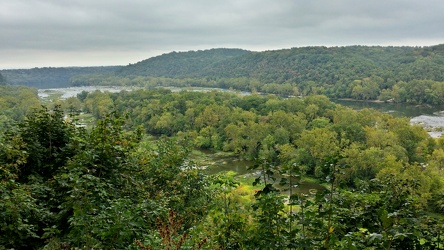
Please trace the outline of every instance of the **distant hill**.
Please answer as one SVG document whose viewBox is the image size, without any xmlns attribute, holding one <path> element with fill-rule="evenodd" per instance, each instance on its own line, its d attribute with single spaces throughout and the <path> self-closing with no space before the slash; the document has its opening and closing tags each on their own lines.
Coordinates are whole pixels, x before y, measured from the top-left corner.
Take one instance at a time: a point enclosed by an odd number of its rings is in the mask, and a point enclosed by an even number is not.
<svg viewBox="0 0 444 250">
<path fill-rule="evenodd" d="M 119 70 L 117 74 L 122 76 L 133 75 L 143 76 L 180 78 L 187 77 L 203 76 L 203 73 L 208 69 L 213 69 L 217 63 L 229 62 L 233 61 L 242 56 L 250 54 L 250 51 L 239 49 L 230 49 L 220 48 L 218 49 L 203 50 L 184 52 L 173 52 L 150 58 L 142 61 L 135 64 L 131 64 Z"/>
<path fill-rule="evenodd" d="M 251 52 L 239 49 L 214 49 L 201 51 L 179 52 L 174 52 L 155 57 L 124 67 L 117 72 L 118 75 L 125 76 L 132 75 L 175 78 L 198 77 L 223 77 L 227 78 L 246 77 L 253 77 L 265 83 L 284 83 L 288 82 L 303 83 L 309 81 L 324 84 L 336 84 L 337 82 L 350 81 L 372 76 L 382 77 L 386 81 L 408 81 L 414 79 L 444 81 L 444 44 L 430 47 L 397 47 L 367 46 L 327 47 L 306 47 L 260 52 Z"/>
<path fill-rule="evenodd" d="M 105 67 L 59 67 L 61 68 L 54 67 L 50 67 L 26 69 L 18 69 L 0 70 L 0 73 L 9 85 L 21 85 L 39 88 L 58 88 L 71 86 L 71 78 L 82 75 L 95 75 L 114 74 L 116 70 L 120 69 L 122 66 L 107 66 Z"/>
<path fill-rule="evenodd" d="M 151 87 L 165 86 L 188 87 L 207 87 L 230 88 L 238 90 L 285 95 L 297 95 L 322 94 L 332 98 L 350 98 L 362 100 L 378 100 L 394 102 L 421 104 L 444 104 L 444 45 L 422 47 L 364 46 L 325 47 L 307 47 L 258 52 L 253 52 L 241 49 L 229 49 L 225 48 L 183 52 L 173 52 L 150 58 L 127 66 L 72 68 L 39 68 L 24 70 L 4 70 L 0 72 L 9 84 L 24 85 L 40 88 L 88 85 L 125 85 Z"/>
</svg>

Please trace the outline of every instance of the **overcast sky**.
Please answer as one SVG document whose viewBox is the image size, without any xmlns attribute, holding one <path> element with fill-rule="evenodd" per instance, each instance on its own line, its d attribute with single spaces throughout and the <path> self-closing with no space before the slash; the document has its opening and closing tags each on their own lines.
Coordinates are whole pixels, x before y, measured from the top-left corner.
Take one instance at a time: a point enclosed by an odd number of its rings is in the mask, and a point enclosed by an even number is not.
<svg viewBox="0 0 444 250">
<path fill-rule="evenodd" d="M 444 43 L 444 0 L 438 0 L 183 0 L 0 0 L 0 69 L 13 68 L 76 66 L 124 65 L 137 62 L 150 57 L 173 51 L 184 51 L 215 48 L 240 48 L 257 51 L 309 46 L 382 45 L 430 46 Z"/>
</svg>

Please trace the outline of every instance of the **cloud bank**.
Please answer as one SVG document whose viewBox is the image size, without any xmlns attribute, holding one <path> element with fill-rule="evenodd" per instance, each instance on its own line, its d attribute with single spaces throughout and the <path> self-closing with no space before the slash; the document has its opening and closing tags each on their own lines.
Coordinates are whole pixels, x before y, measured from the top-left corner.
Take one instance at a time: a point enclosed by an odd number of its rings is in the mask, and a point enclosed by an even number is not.
<svg viewBox="0 0 444 250">
<path fill-rule="evenodd" d="M 115 65 L 127 65 L 166 52 L 224 47 L 263 50 L 308 46 L 383 45 L 391 45 L 426 46 L 444 43 L 444 30 L 441 26 L 444 22 L 444 0 L 383 0 L 368 1 L 346 0 L 241 0 L 208 1 L 200 0 L 130 0 L 126 1 L 108 0 L 0 0 L 0 68 L 16 68 L 58 66 Z"/>
</svg>

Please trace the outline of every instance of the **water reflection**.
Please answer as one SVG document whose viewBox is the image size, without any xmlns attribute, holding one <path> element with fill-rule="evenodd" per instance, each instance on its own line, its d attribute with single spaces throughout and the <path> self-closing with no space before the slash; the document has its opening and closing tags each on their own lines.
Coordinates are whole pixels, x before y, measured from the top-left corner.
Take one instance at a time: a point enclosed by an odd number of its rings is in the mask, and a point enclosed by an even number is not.
<svg viewBox="0 0 444 250">
<path fill-rule="evenodd" d="M 256 164 L 252 161 L 244 160 L 240 159 L 235 156 L 227 156 L 221 155 L 207 151 L 203 150 L 202 153 L 204 153 L 209 160 L 204 163 L 205 173 L 208 174 L 216 174 L 222 172 L 229 171 L 233 171 L 237 173 L 236 176 L 242 178 L 252 177 L 256 178 L 261 176 L 261 172 L 257 170 L 250 170 L 249 168 Z M 281 190 L 283 194 L 289 195 L 290 191 L 289 187 L 292 186 L 291 193 L 296 194 L 311 194 L 315 193 L 320 190 L 324 190 L 324 187 L 317 183 L 310 182 L 306 181 L 302 181 L 297 178 L 292 178 L 292 183 L 289 182 L 285 185 L 279 185 L 281 179 L 286 177 L 279 175 L 274 175 L 275 180 L 274 182 L 277 188 Z"/>
<path fill-rule="evenodd" d="M 205 173 L 210 174 L 216 174 L 220 172 L 227 171 L 233 171 L 237 173 L 237 175 L 241 175 L 250 174 L 254 172 L 250 170 L 249 171 L 249 167 L 253 166 L 255 162 L 240 159 L 236 157 L 228 157 L 220 156 L 214 155 L 216 156 L 211 156 L 209 157 L 213 159 L 212 160 L 208 165 L 205 170 Z"/>
<path fill-rule="evenodd" d="M 97 90 L 104 92 L 107 91 L 107 92 L 116 93 L 120 92 L 123 90 L 129 91 L 137 89 L 141 89 L 139 88 L 133 87 L 111 86 L 84 86 L 82 87 L 76 87 L 60 88 L 42 89 L 38 89 L 38 96 L 43 99 L 47 98 L 51 95 L 60 95 L 60 99 L 64 100 L 70 97 L 76 97 L 78 93 L 79 94 L 84 91 L 89 92 L 93 92 Z"/>
</svg>

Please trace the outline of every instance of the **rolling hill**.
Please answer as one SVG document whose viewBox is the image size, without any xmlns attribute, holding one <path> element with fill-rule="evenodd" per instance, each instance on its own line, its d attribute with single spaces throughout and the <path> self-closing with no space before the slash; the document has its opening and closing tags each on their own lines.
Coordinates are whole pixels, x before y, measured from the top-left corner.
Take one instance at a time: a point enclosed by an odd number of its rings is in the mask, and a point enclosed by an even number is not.
<svg viewBox="0 0 444 250">
<path fill-rule="evenodd" d="M 16 69 L 0 70 L 0 74 L 2 74 L 8 84 L 13 85 L 21 85 L 39 88 L 58 88 L 71 86 L 71 79 L 76 76 L 85 75 L 94 75 L 113 74 L 116 70 L 121 68 L 121 66 L 107 66 L 105 67 L 49 67 L 26 69 Z"/>
<path fill-rule="evenodd" d="M 393 47 L 371 46 L 323 47 L 306 47 L 260 52 L 253 52 L 237 49 L 214 49 L 202 51 L 174 52 L 155 57 L 124 67 L 117 71 L 117 75 L 126 76 L 131 75 L 175 78 L 198 77 L 217 77 L 222 78 L 251 77 L 266 83 L 283 83 L 288 82 L 303 83 L 309 81 L 325 84 L 334 84 L 339 81 L 351 81 L 373 76 L 381 77 L 386 81 L 409 81 L 413 79 L 444 81 L 444 44 L 430 47 Z"/>
<path fill-rule="evenodd" d="M 224 48 L 183 52 L 173 52 L 150 58 L 127 66 L 72 68 L 38 68 L 26 70 L 6 70 L 0 71 L 9 84 L 33 86 L 39 88 L 90 85 L 134 85 L 148 87 L 168 86 L 185 87 L 191 86 L 206 87 L 231 88 L 243 91 L 256 91 L 284 95 L 324 94 L 332 98 L 352 98 L 362 100 L 377 100 L 423 104 L 444 104 L 444 45 L 422 47 L 364 46 L 327 47 L 305 47 L 259 52 L 254 52 L 241 49 L 230 49 Z"/>
</svg>

